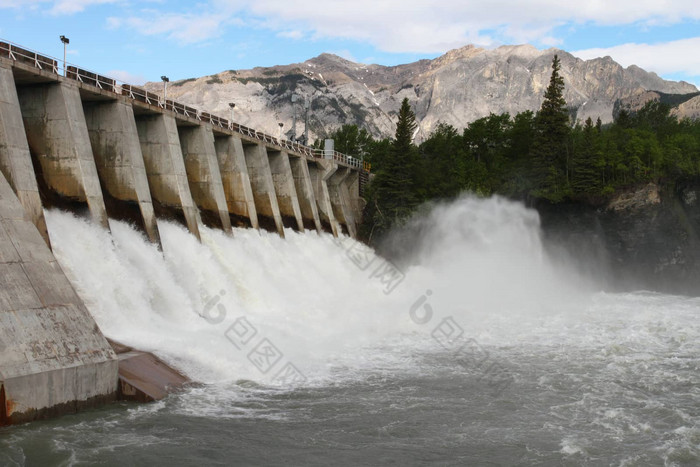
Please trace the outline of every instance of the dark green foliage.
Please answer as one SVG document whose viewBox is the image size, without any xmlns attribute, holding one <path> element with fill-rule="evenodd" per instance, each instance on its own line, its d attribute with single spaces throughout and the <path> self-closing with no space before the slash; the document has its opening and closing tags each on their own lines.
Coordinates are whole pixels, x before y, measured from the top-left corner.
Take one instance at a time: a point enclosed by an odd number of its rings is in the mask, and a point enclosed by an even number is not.
<svg viewBox="0 0 700 467">
<path fill-rule="evenodd" d="M 563 96 L 564 86 L 563 78 L 559 74 L 560 62 L 556 54 L 552 63 L 552 73 L 549 84 L 544 95 L 544 100 L 535 120 L 535 130 L 531 153 L 533 170 L 532 175 L 534 186 L 531 195 L 557 201 L 566 193 L 568 182 L 569 159 L 570 155 L 569 146 L 570 129 L 569 124 L 569 113 Z"/>
<path fill-rule="evenodd" d="M 223 82 L 218 76 L 214 76 L 212 77 L 206 81 L 206 84 L 222 84 Z"/>
<path fill-rule="evenodd" d="M 570 128 L 565 104 L 560 96 L 561 83 L 555 61 L 553 75 L 542 109 L 535 115 L 531 110 L 514 115 L 492 115 L 473 122 L 461 132 L 447 124 L 439 123 L 428 139 L 417 148 L 411 143 L 416 121 L 406 99 L 402 105 L 395 140 L 378 141 L 361 139 L 362 131 L 353 126 L 343 127 L 334 134 L 340 151 L 351 152 L 362 146 L 365 160 L 371 161 L 375 177 L 365 195 L 367 202 L 362 229 L 365 238 L 371 240 L 411 214 L 419 204 L 428 200 L 454 197 L 464 190 L 484 195 L 498 194 L 531 201 L 542 198 L 552 202 L 567 200 L 584 200 L 588 202 L 603 202 L 618 190 L 651 181 L 664 182 L 700 177 L 700 121 L 678 120 L 669 114 L 669 106 L 652 101 L 634 115 L 622 110 L 614 123 L 603 125 L 599 117 L 594 123 L 590 118 L 583 124 Z"/>
<path fill-rule="evenodd" d="M 365 154 L 369 153 L 373 140 L 366 129 L 361 129 L 356 125 L 344 125 L 332 133 L 328 137 L 334 140 L 335 150 L 344 154 L 363 159 Z"/>
<path fill-rule="evenodd" d="M 573 160 L 573 168 L 571 180 L 571 187 L 574 195 L 592 195 L 598 193 L 602 180 L 600 175 L 601 163 L 602 162 L 598 148 L 598 141 L 599 133 L 593 125 L 592 119 L 589 117 L 586 121 L 582 131 L 575 131 L 575 150 Z"/>
<path fill-rule="evenodd" d="M 196 81 L 197 78 L 189 78 L 187 79 L 186 79 L 178 81 L 171 83 L 171 86 L 176 87 L 178 87 L 183 85 L 186 83 Z"/>
<path fill-rule="evenodd" d="M 400 110 L 395 137 L 382 157 L 381 164 L 375 165 L 375 176 L 368 192 L 368 203 L 364 215 L 364 234 L 369 238 L 386 231 L 392 226 L 405 220 L 419 204 L 419 191 L 417 183 L 420 178 L 419 171 L 418 150 L 412 142 L 413 135 L 417 127 L 414 114 L 407 99 L 404 99 Z"/>
</svg>

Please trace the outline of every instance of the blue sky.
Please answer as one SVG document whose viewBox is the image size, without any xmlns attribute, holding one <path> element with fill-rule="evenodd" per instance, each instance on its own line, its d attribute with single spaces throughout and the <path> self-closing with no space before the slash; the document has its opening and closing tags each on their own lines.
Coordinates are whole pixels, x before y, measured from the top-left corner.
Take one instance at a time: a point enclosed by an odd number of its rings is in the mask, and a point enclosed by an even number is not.
<svg viewBox="0 0 700 467">
<path fill-rule="evenodd" d="M 69 36 L 68 62 L 135 84 L 157 80 L 164 74 L 175 80 L 217 73 L 221 71 L 300 62 L 324 52 L 334 53 L 357 62 L 394 65 L 437 56 L 451 49 L 470 44 L 491 48 L 499 45 L 528 43 L 540 48 L 558 47 L 584 59 L 608 55 L 625 66 L 635 64 L 669 79 L 684 80 L 700 87 L 700 8 L 695 0 L 659 0 L 564 2 L 557 0 L 510 1 L 506 0 L 450 0 L 432 1 L 398 0 L 254 0 L 246 2 L 238 0 L 167 1 L 163 0 L 0 0 L 0 38 L 60 58 L 64 55 L 59 35 Z"/>
</svg>

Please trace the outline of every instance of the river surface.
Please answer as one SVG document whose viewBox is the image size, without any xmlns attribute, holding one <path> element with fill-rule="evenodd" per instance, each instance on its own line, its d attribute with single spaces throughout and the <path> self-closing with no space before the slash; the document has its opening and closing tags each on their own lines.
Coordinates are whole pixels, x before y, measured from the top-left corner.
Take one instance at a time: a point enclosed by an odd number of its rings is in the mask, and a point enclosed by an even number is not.
<svg viewBox="0 0 700 467">
<path fill-rule="evenodd" d="M 162 254 L 127 224 L 113 221 L 111 234 L 59 210 L 46 213 L 56 255 L 106 335 L 125 344 L 153 352 L 201 384 L 152 404 L 119 403 L 50 421 L 0 429 L 0 465 L 529 465 L 700 466 L 700 299 L 647 292 L 612 292 L 593 277 L 581 275 L 571 257 L 554 257 L 542 243 L 537 213 L 501 199 L 463 199 L 436 207 L 408 227 L 420 232 L 420 240 L 400 267 L 350 239 L 288 231 L 284 240 L 273 234 L 235 228 L 233 239 L 216 230 L 202 229 L 202 244 L 176 224 L 161 222 Z"/>
</svg>

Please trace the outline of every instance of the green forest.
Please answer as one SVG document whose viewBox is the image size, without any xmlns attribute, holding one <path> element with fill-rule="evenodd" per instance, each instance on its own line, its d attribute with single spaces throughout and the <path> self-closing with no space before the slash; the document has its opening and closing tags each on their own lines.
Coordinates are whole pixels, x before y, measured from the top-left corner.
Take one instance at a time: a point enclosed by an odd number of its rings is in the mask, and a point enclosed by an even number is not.
<svg viewBox="0 0 700 467">
<path fill-rule="evenodd" d="M 345 125 L 330 135 L 335 141 L 335 150 L 371 161 L 374 176 L 364 196 L 367 202 L 363 218 L 362 235 L 367 240 L 375 239 L 394 225 L 407 219 L 421 203 L 431 200 L 452 198 L 465 190 L 483 196 L 499 194 L 531 204 L 542 200 L 553 203 L 577 201 L 596 204 L 601 203 L 620 190 L 651 181 L 667 183 L 700 175 L 700 122 L 672 117 L 669 105 L 652 100 L 636 113 L 620 111 L 612 124 L 602 125 L 600 120 L 571 125 L 570 111 L 563 97 L 564 83 L 559 73 L 559 59 L 555 56 L 552 65 L 552 74 L 540 109 L 516 114 L 490 115 L 473 122 L 461 131 L 447 124 L 439 123 L 429 138 L 417 146 L 412 141 L 417 124 L 408 100 L 404 100 L 400 109 L 395 138 L 375 141 L 365 130 L 353 125 Z"/>
</svg>

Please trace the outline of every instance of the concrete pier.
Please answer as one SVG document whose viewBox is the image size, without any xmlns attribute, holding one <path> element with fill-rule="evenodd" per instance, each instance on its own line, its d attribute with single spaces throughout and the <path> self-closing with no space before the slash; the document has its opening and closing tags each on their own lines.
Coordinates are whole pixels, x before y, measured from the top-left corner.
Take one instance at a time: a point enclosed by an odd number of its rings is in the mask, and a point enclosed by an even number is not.
<svg viewBox="0 0 700 467">
<path fill-rule="evenodd" d="M 304 224 L 307 229 L 315 229 L 319 234 L 322 230 L 322 227 L 312 183 L 306 158 L 296 157 L 290 155 L 289 160 L 301 213 Z"/>
<path fill-rule="evenodd" d="M 113 218 L 134 221 L 143 228 L 151 242 L 160 245 L 160 237 L 150 192 L 132 107 L 129 103 L 123 100 L 111 101 L 84 102 L 85 119 L 94 156 L 107 206 L 108 215 Z"/>
<path fill-rule="evenodd" d="M 210 126 L 202 124 L 194 126 L 182 126 L 178 127 L 182 151 L 184 158 L 186 171 L 193 199 L 202 212 L 202 217 L 205 223 L 218 227 L 229 233 L 232 232 L 230 219 L 216 153 L 213 133 Z"/>
<path fill-rule="evenodd" d="M 313 188 L 319 215 L 323 228 L 337 237 L 342 230 L 341 229 L 334 215 L 327 183 L 327 179 L 336 171 L 337 166 L 330 161 L 318 160 L 313 163 L 308 164 L 311 183 Z"/>
<path fill-rule="evenodd" d="M 352 218 L 351 221 L 354 225 L 355 236 L 359 230 L 363 212 L 365 205 L 365 200 L 360 195 L 360 179 L 358 171 L 348 169 L 348 173 L 344 181 L 342 189 L 344 201 L 348 208 Z"/>
<path fill-rule="evenodd" d="M 333 212 L 335 217 L 345 229 L 347 234 L 354 238 L 356 237 L 356 231 L 354 218 L 351 207 L 349 203 L 349 196 L 346 179 L 349 175 L 350 171 L 347 167 L 338 167 L 327 179 L 328 188 Z"/>
<path fill-rule="evenodd" d="M 301 232 L 305 230 L 298 198 L 287 152 L 268 148 L 267 152 L 269 161 L 270 169 L 280 212 L 283 221 L 286 227 L 295 229 Z"/>
<path fill-rule="evenodd" d="M 19 86 L 17 90 L 28 143 L 32 155 L 39 163 L 36 169 L 39 187 L 45 186 L 44 194 L 50 204 L 62 205 L 66 201 L 86 202 L 93 220 L 109 230 L 105 205 L 88 133 L 78 88 L 71 83 L 52 83 L 30 86 Z"/>
<path fill-rule="evenodd" d="M 257 229 L 259 228 L 257 212 L 242 142 L 240 138 L 232 136 L 215 137 L 215 146 L 225 194 L 229 212 L 233 218 L 245 219 L 250 227 Z"/>
<path fill-rule="evenodd" d="M 23 124 L 21 111 L 11 68 L 0 64 L 0 170 L 9 182 L 23 207 L 49 247 L 50 241 L 44 216 L 39 191 Z"/>
<path fill-rule="evenodd" d="M 172 116 L 159 113 L 136 115 L 136 125 L 152 198 L 154 202 L 156 213 L 160 218 L 176 217 L 186 226 L 193 235 L 200 239 L 198 210 L 192 198 L 181 148 L 176 122 Z"/>
<path fill-rule="evenodd" d="M 284 237 L 284 228 L 269 164 L 266 147 L 260 143 L 243 144 L 244 152 L 259 221 L 262 227 L 269 229 L 274 229 L 278 232 L 280 236 Z"/>
<path fill-rule="evenodd" d="M 0 425 L 14 424 L 78 410 L 83 407 L 99 405 L 116 397 L 118 360 L 83 303 L 74 290 L 35 226 L 25 216 L 24 210 L 4 176 L 0 173 L 0 330 Z"/>
</svg>

